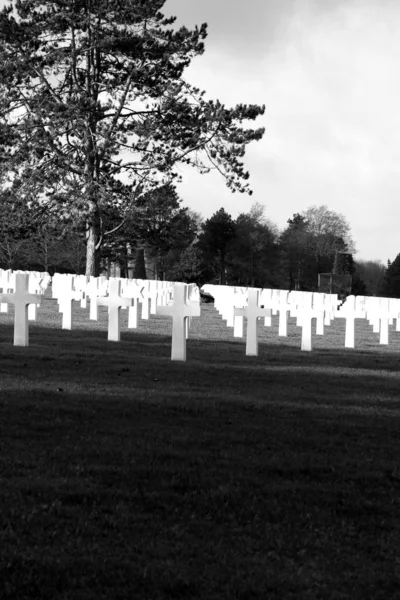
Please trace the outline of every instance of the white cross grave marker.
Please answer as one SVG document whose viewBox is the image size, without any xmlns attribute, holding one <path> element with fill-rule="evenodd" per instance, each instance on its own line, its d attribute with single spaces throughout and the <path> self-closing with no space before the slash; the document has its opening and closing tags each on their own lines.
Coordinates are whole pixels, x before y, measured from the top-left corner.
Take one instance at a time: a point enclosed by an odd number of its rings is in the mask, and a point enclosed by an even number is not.
<svg viewBox="0 0 400 600">
<path fill-rule="evenodd" d="M 324 335 L 324 330 L 325 308 L 325 294 L 321 293 L 313 292 L 313 307 L 315 311 L 316 323 L 316 335 Z"/>
<path fill-rule="evenodd" d="M 29 304 L 40 304 L 43 296 L 40 294 L 29 294 L 29 274 L 25 273 L 17 273 L 14 293 L 0 294 L 0 302 L 14 304 L 15 309 L 14 326 L 14 346 L 29 346 L 28 314 L 28 308 Z"/>
<path fill-rule="evenodd" d="M 108 341 L 120 341 L 120 321 L 121 307 L 126 306 L 132 306 L 132 298 L 121 298 L 121 280 L 114 279 L 109 281 L 109 296 L 105 297 L 97 297 L 97 304 L 99 305 L 108 307 L 108 314 L 109 318 L 108 325 Z"/>
<path fill-rule="evenodd" d="M 363 309 L 364 298 L 359 296 L 349 295 L 338 311 L 337 317 L 346 319 L 345 332 L 345 348 L 355 348 L 355 320 L 358 318 L 365 318 L 365 313 Z"/>
<path fill-rule="evenodd" d="M 189 317 L 200 316 L 201 312 L 200 302 L 192 302 L 188 301 L 188 288 L 187 284 L 182 284 L 176 283 L 174 286 L 174 295 L 172 304 L 165 306 L 158 306 L 158 314 L 165 315 L 172 317 L 173 320 L 172 335 L 171 360 L 175 360 L 186 361 L 186 321 Z"/>
<path fill-rule="evenodd" d="M 98 311 L 97 298 L 99 291 L 99 278 L 92 276 L 90 276 L 86 284 L 85 291 L 85 297 L 90 299 L 89 316 L 89 320 L 98 320 Z"/>
<path fill-rule="evenodd" d="M 72 330 L 72 318 L 73 314 L 72 311 L 73 301 L 81 301 L 83 292 L 75 290 L 75 276 L 66 276 L 65 278 L 61 279 L 59 284 L 60 286 L 57 292 L 58 296 L 59 310 L 62 314 L 62 329 L 67 330 Z"/>
<path fill-rule="evenodd" d="M 131 305 L 128 308 L 128 328 L 138 328 L 138 322 L 139 300 L 143 298 L 142 292 L 143 288 L 142 284 L 136 283 L 140 280 L 131 280 L 126 280 L 123 283 L 122 294 L 123 292 L 124 297 L 130 298 L 132 301 Z"/>
<path fill-rule="evenodd" d="M 269 317 L 271 313 L 271 309 L 264 309 L 260 308 L 260 289 L 254 288 L 248 288 L 248 305 L 244 308 L 235 308 L 234 311 L 235 316 L 242 316 L 246 317 L 247 323 L 246 350 L 246 355 L 253 356 L 258 356 L 258 338 L 257 334 L 258 318 L 261 317 Z"/>
<path fill-rule="evenodd" d="M 142 305 L 141 318 L 148 321 L 150 314 L 149 308 L 150 294 L 150 285 L 149 280 L 137 280 L 139 284 L 143 286 L 141 291 L 142 295 L 141 302 Z"/>
<path fill-rule="evenodd" d="M 380 305 L 380 344 L 385 344 L 386 346 L 389 342 L 389 323 L 391 315 L 390 306 L 390 298 L 381 298 Z"/>
<path fill-rule="evenodd" d="M 41 273 L 29 272 L 29 293 L 37 294 L 44 294 L 47 287 L 50 281 L 50 276 L 46 273 Z M 37 304 L 28 304 L 28 320 L 32 321 L 36 320 L 37 312 Z"/>
<path fill-rule="evenodd" d="M 247 288 L 236 287 L 235 290 L 234 302 L 233 313 L 235 307 L 242 308 L 246 308 L 248 301 L 248 292 Z M 243 337 L 243 325 L 244 317 L 239 315 L 234 315 L 233 319 L 234 321 L 234 337 Z"/>
<path fill-rule="evenodd" d="M 301 346 L 301 351 L 312 351 L 312 320 L 315 316 L 315 312 L 313 308 L 313 292 L 300 292 L 298 299 L 298 315 L 297 320 L 302 329 Z"/>
<path fill-rule="evenodd" d="M 279 295 L 278 293 L 279 301 L 278 307 L 279 313 L 279 319 L 278 336 L 287 336 L 288 314 L 290 306 L 288 300 L 289 292 L 286 290 L 279 290 Z"/>
<path fill-rule="evenodd" d="M 366 316 L 369 322 L 373 327 L 373 333 L 380 333 L 380 307 L 381 297 L 368 297 L 366 305 Z"/>
<path fill-rule="evenodd" d="M 260 302 L 264 307 L 266 311 L 264 319 L 264 325 L 270 327 L 272 324 L 272 311 L 271 307 L 273 303 L 272 298 L 273 290 L 268 288 L 264 288 L 260 293 Z"/>
<path fill-rule="evenodd" d="M 1 275 L 0 286 L 1 288 L 3 293 L 10 293 L 10 290 L 13 289 L 13 285 L 11 285 L 12 270 L 1 270 Z M 8 313 L 8 304 L 5 302 L 1 303 L 0 304 L 0 312 L 3 313 Z"/>
</svg>

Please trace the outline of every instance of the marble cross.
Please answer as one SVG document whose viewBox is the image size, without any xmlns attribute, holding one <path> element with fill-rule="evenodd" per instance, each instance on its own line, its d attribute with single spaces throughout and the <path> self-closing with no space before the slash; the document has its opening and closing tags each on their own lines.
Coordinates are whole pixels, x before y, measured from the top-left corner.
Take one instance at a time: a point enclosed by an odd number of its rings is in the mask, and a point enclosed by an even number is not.
<svg viewBox="0 0 400 600">
<path fill-rule="evenodd" d="M 98 306 L 104 306 L 108 307 L 108 313 L 109 317 L 108 326 L 108 341 L 120 341 L 120 321 L 121 307 L 126 306 L 132 306 L 132 298 L 121 298 L 121 281 L 116 279 L 109 281 L 109 295 L 106 297 L 98 297 L 96 301 Z"/>
<path fill-rule="evenodd" d="M 258 356 L 258 334 L 257 336 L 258 320 L 261 317 L 269 317 L 271 314 L 271 309 L 262 309 L 260 306 L 260 289 L 254 288 L 248 288 L 248 303 L 247 307 L 241 308 L 235 308 L 234 311 L 235 316 L 242 316 L 246 318 L 247 322 L 246 353 L 246 355 L 253 356 Z"/>
<path fill-rule="evenodd" d="M 171 360 L 186 361 L 186 350 L 187 318 L 195 316 L 200 316 L 201 312 L 200 302 L 190 302 L 188 299 L 188 288 L 187 284 L 182 284 L 176 283 L 174 286 L 174 295 L 172 303 L 166 306 L 158 306 L 158 314 L 172 317 L 173 322 L 172 327 L 172 337 Z"/>
<path fill-rule="evenodd" d="M 57 291 L 58 295 L 59 309 L 62 314 L 62 329 L 68 330 L 72 330 L 72 311 L 73 301 L 81 301 L 83 292 L 75 289 L 75 276 L 70 276 L 60 281 L 60 289 Z"/>
<path fill-rule="evenodd" d="M 16 279 L 14 292 L 10 293 L 0 294 L 0 303 L 13 303 L 15 308 L 14 327 L 14 346 L 29 346 L 28 314 L 28 308 L 29 304 L 40 304 L 44 295 L 40 294 L 29 294 L 29 273 L 16 273 L 15 277 Z"/>
</svg>

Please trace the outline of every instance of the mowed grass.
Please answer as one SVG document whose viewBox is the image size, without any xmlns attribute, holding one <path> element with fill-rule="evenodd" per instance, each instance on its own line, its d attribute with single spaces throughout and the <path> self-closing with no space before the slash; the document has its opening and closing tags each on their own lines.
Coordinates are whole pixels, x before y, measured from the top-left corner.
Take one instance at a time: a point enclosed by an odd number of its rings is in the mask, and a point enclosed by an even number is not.
<svg viewBox="0 0 400 600">
<path fill-rule="evenodd" d="M 322 337 L 314 336 L 312 353 L 300 352 L 300 330 L 291 318 L 288 338 L 278 338 L 276 317 L 271 328 L 260 327 L 260 356 L 246 357 L 244 340 L 236 340 L 211 305 L 202 305 L 202 319 L 193 319 L 185 363 L 170 362 L 171 319 L 154 315 L 135 331 L 126 329 L 127 316 L 124 310 L 121 343 L 107 342 L 107 309 L 101 309 L 99 322 L 89 322 L 89 311 L 74 303 L 74 329 L 63 332 L 55 301 L 47 297 L 30 327 L 30 347 L 13 347 L 12 313 L 0 317 L 0 598 L 5 599 L 239 599 L 396 599 L 400 597 L 400 393 L 400 334 L 391 327 L 389 346 L 380 346 L 378 336 L 365 321 L 357 321 L 356 349 L 344 349 L 344 320 L 335 320 Z"/>
</svg>

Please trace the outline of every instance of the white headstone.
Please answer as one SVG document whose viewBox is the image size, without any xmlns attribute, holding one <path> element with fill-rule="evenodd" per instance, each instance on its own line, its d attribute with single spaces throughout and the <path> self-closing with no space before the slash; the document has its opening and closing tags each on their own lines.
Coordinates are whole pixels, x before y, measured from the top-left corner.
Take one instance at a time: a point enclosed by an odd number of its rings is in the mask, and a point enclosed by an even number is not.
<svg viewBox="0 0 400 600">
<path fill-rule="evenodd" d="M 247 321 L 246 351 L 246 355 L 253 356 L 258 356 L 258 335 L 257 331 L 258 325 L 258 319 L 261 317 L 271 316 L 271 309 L 264 309 L 260 308 L 260 289 L 254 288 L 248 288 L 248 305 L 244 308 L 235 308 L 235 315 L 245 317 Z"/>
<path fill-rule="evenodd" d="M 272 296 L 273 290 L 268 288 L 264 288 L 260 293 L 260 304 L 263 305 L 266 312 L 264 318 L 264 326 L 270 327 L 272 324 L 272 303 L 273 305 Z"/>
<path fill-rule="evenodd" d="M 13 303 L 15 308 L 14 327 L 14 345 L 19 346 L 29 346 L 28 316 L 28 308 L 29 304 L 40 304 L 42 300 L 42 294 L 29 294 L 29 273 L 16 273 L 15 277 L 16 279 L 14 293 L 4 294 L 0 294 L 0 302 Z"/>
<path fill-rule="evenodd" d="M 201 312 L 200 302 L 188 302 L 188 288 L 187 284 L 182 284 L 176 283 L 174 286 L 174 295 L 172 303 L 166 306 L 158 306 L 158 314 L 165 315 L 172 317 L 173 321 L 172 332 L 172 337 L 171 360 L 186 361 L 186 321 L 189 317 L 200 316 Z"/>
<path fill-rule="evenodd" d="M 72 311 L 73 301 L 81 301 L 82 297 L 82 291 L 75 290 L 75 276 L 69 275 L 63 278 L 58 282 L 56 294 L 59 304 L 59 309 L 62 314 L 62 329 L 68 330 L 72 330 Z M 54 289 L 53 294 L 54 296 Z"/>
<path fill-rule="evenodd" d="M 300 321 L 302 330 L 301 347 L 302 351 L 312 351 L 312 320 L 315 315 L 313 307 L 313 294 L 309 292 L 302 292 L 302 295 L 300 299 L 299 309 L 301 316 L 301 321 Z"/>
<path fill-rule="evenodd" d="M 97 304 L 100 306 L 104 306 L 108 307 L 108 314 L 109 318 L 108 327 L 108 341 L 120 341 L 120 315 L 122 306 L 132 306 L 132 298 L 121 298 L 121 280 L 114 279 L 110 281 L 109 292 L 109 296 L 105 297 L 97 297 Z"/>
</svg>

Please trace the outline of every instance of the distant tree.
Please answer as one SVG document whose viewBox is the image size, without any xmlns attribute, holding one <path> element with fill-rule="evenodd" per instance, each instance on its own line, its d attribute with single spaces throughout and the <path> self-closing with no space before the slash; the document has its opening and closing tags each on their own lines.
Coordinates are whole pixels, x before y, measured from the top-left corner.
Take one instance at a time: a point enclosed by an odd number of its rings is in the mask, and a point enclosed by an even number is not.
<svg viewBox="0 0 400 600">
<path fill-rule="evenodd" d="M 318 273 L 332 273 L 336 253 L 352 252 L 354 245 L 350 235 L 350 227 L 343 215 L 331 211 L 324 205 L 319 207 L 311 206 L 301 214 L 297 213 L 288 221 L 288 226 L 280 235 L 281 259 L 281 278 L 283 286 L 292 289 L 299 289 L 313 291 L 318 290 Z"/>
<path fill-rule="evenodd" d="M 189 208 L 185 210 L 187 210 L 187 214 L 190 218 L 193 225 L 192 226 L 194 231 L 195 239 L 196 241 L 200 235 L 202 231 L 202 226 L 204 222 L 204 220 L 200 212 L 195 211 Z"/>
<path fill-rule="evenodd" d="M 181 201 L 174 186 L 169 183 L 157 189 L 144 195 L 137 201 L 128 218 L 129 234 L 135 239 L 143 240 L 152 245 L 163 250 L 169 248 L 179 239 L 181 240 L 183 235 L 187 235 L 189 243 L 193 240 L 195 225 L 192 232 L 188 233 L 185 221 L 190 222 L 190 218 L 188 214 L 188 209 L 181 207 Z"/>
<path fill-rule="evenodd" d="M 317 206 L 313 205 L 306 209 L 302 214 L 307 222 L 307 227 L 309 232 L 316 241 L 316 253 L 324 255 L 329 254 L 334 255 L 336 250 L 346 251 L 351 253 L 355 253 L 355 245 L 351 235 L 351 229 L 349 224 L 343 214 L 331 210 L 325 205 Z M 343 247 L 337 248 L 338 240 L 341 240 Z"/>
<path fill-rule="evenodd" d="M 135 207 L 130 218 L 129 232 L 133 240 L 141 240 L 145 243 L 154 266 L 154 273 L 160 280 L 164 278 L 166 265 L 165 258 L 170 250 L 182 251 L 186 248 L 195 240 L 198 224 L 190 214 L 188 208 L 181 206 L 181 201 L 174 186 L 168 184 L 154 192 L 143 196 Z"/>
<path fill-rule="evenodd" d="M 77 258 L 85 248 L 85 233 L 84 228 L 79 229 L 72 218 L 63 222 L 58 219 L 56 214 L 50 212 L 28 190 L 25 196 L 15 194 L 13 188 L 7 188 L 0 194 L 0 266 L 16 269 L 45 270 L 51 273 L 64 270 L 82 273 L 82 260 Z"/>
<path fill-rule="evenodd" d="M 393 262 L 388 261 L 388 266 L 386 270 L 381 286 L 379 290 L 379 295 L 384 297 L 395 298 L 400 298 L 400 254 L 398 254 Z"/>
<path fill-rule="evenodd" d="M 352 290 L 354 267 L 354 262 L 352 254 L 347 252 L 342 252 L 336 251 L 333 263 L 331 279 L 331 293 L 335 293 L 339 295 L 339 298 L 344 298 L 351 294 Z"/>
<path fill-rule="evenodd" d="M 364 296 L 368 295 L 368 291 L 367 287 L 365 283 L 358 274 L 359 273 L 355 272 L 352 277 L 352 279 L 351 294 L 355 296 Z"/>
<path fill-rule="evenodd" d="M 226 260 L 229 247 L 235 237 L 236 233 L 235 225 L 230 215 L 222 208 L 211 216 L 211 218 L 206 220 L 202 227 L 202 232 L 199 237 L 197 244 L 198 248 L 202 250 L 209 261 L 216 261 L 218 268 L 220 284 L 226 284 Z"/>
<path fill-rule="evenodd" d="M 0 199 L 0 264 L 9 269 L 25 268 L 27 258 L 26 253 L 30 238 L 34 235 L 38 227 L 38 217 L 35 204 L 32 200 L 30 207 L 9 189 L 5 189 L 1 194 Z"/>
<path fill-rule="evenodd" d="M 357 264 L 355 262 L 351 253 L 341 252 L 336 252 L 332 273 L 338 276 L 343 275 L 344 277 L 351 275 L 351 281 L 350 294 L 357 296 L 364 296 L 368 294 L 367 286 L 357 269 Z M 349 292 L 349 288 L 347 283 L 344 279 L 343 287 L 346 296 Z"/>
<path fill-rule="evenodd" d="M 357 260 L 355 263 L 355 272 L 366 285 L 366 295 L 375 296 L 379 296 L 386 270 L 384 264 L 380 261 L 369 261 Z"/>
<path fill-rule="evenodd" d="M 275 282 L 272 274 L 277 252 L 276 243 L 276 234 L 277 228 L 264 217 L 264 205 L 255 202 L 249 212 L 240 214 L 234 222 L 236 234 L 229 248 L 229 266 L 230 278 L 239 285 L 255 287 L 274 286 Z"/>
<path fill-rule="evenodd" d="M 112 235 L 107 235 L 103 247 L 103 263 L 109 260 L 119 264 L 122 274 L 126 274 L 127 266 L 134 260 L 142 260 L 141 254 L 144 253 L 146 263 L 152 272 L 149 276 L 163 279 L 166 266 L 166 258 L 171 250 L 181 251 L 192 243 L 196 236 L 198 228 L 198 217 L 196 213 L 191 214 L 189 209 L 181 206 L 181 200 L 178 195 L 175 186 L 169 183 L 139 198 L 119 228 L 118 224 L 121 220 L 121 215 L 115 207 L 111 206 L 104 213 L 103 219 L 107 219 L 107 226 Z"/>
<path fill-rule="evenodd" d="M 303 215 L 295 213 L 291 219 L 288 219 L 288 227 L 280 234 L 279 243 L 281 250 L 281 266 L 282 276 L 281 283 L 283 288 L 302 290 L 316 290 L 318 282 L 318 266 L 314 250 L 313 236 L 309 233 L 307 221 Z"/>
<path fill-rule="evenodd" d="M 201 286 L 214 278 L 215 272 L 213 265 L 206 260 L 204 254 L 197 245 L 192 245 L 185 249 L 182 253 L 179 260 L 166 272 L 166 276 L 169 281 L 177 281 L 189 283 L 196 283 Z"/>
<path fill-rule="evenodd" d="M 337 237 L 331 233 L 324 233 L 316 236 L 312 236 L 313 253 L 317 263 L 317 269 L 318 273 L 324 273 L 333 272 L 335 260 L 335 256 L 338 254 L 347 254 L 347 247 L 342 237 Z"/>
<path fill-rule="evenodd" d="M 86 256 L 86 249 L 85 236 L 83 232 L 82 232 L 72 230 L 61 239 L 58 257 L 58 264 L 63 270 L 77 274 L 85 274 Z"/>
<path fill-rule="evenodd" d="M 336 251 L 332 271 L 332 273 L 336 275 L 351 275 L 355 272 L 355 267 L 353 257 L 351 253 L 342 252 Z"/>
<path fill-rule="evenodd" d="M 59 228 L 50 222 L 43 224 L 36 229 L 35 233 L 28 238 L 24 246 L 24 251 L 26 258 L 27 267 L 36 270 L 42 270 L 48 272 L 52 275 L 60 265 L 62 261 L 60 257 L 61 253 L 64 248 L 63 241 L 60 237 L 61 233 Z"/>
</svg>

